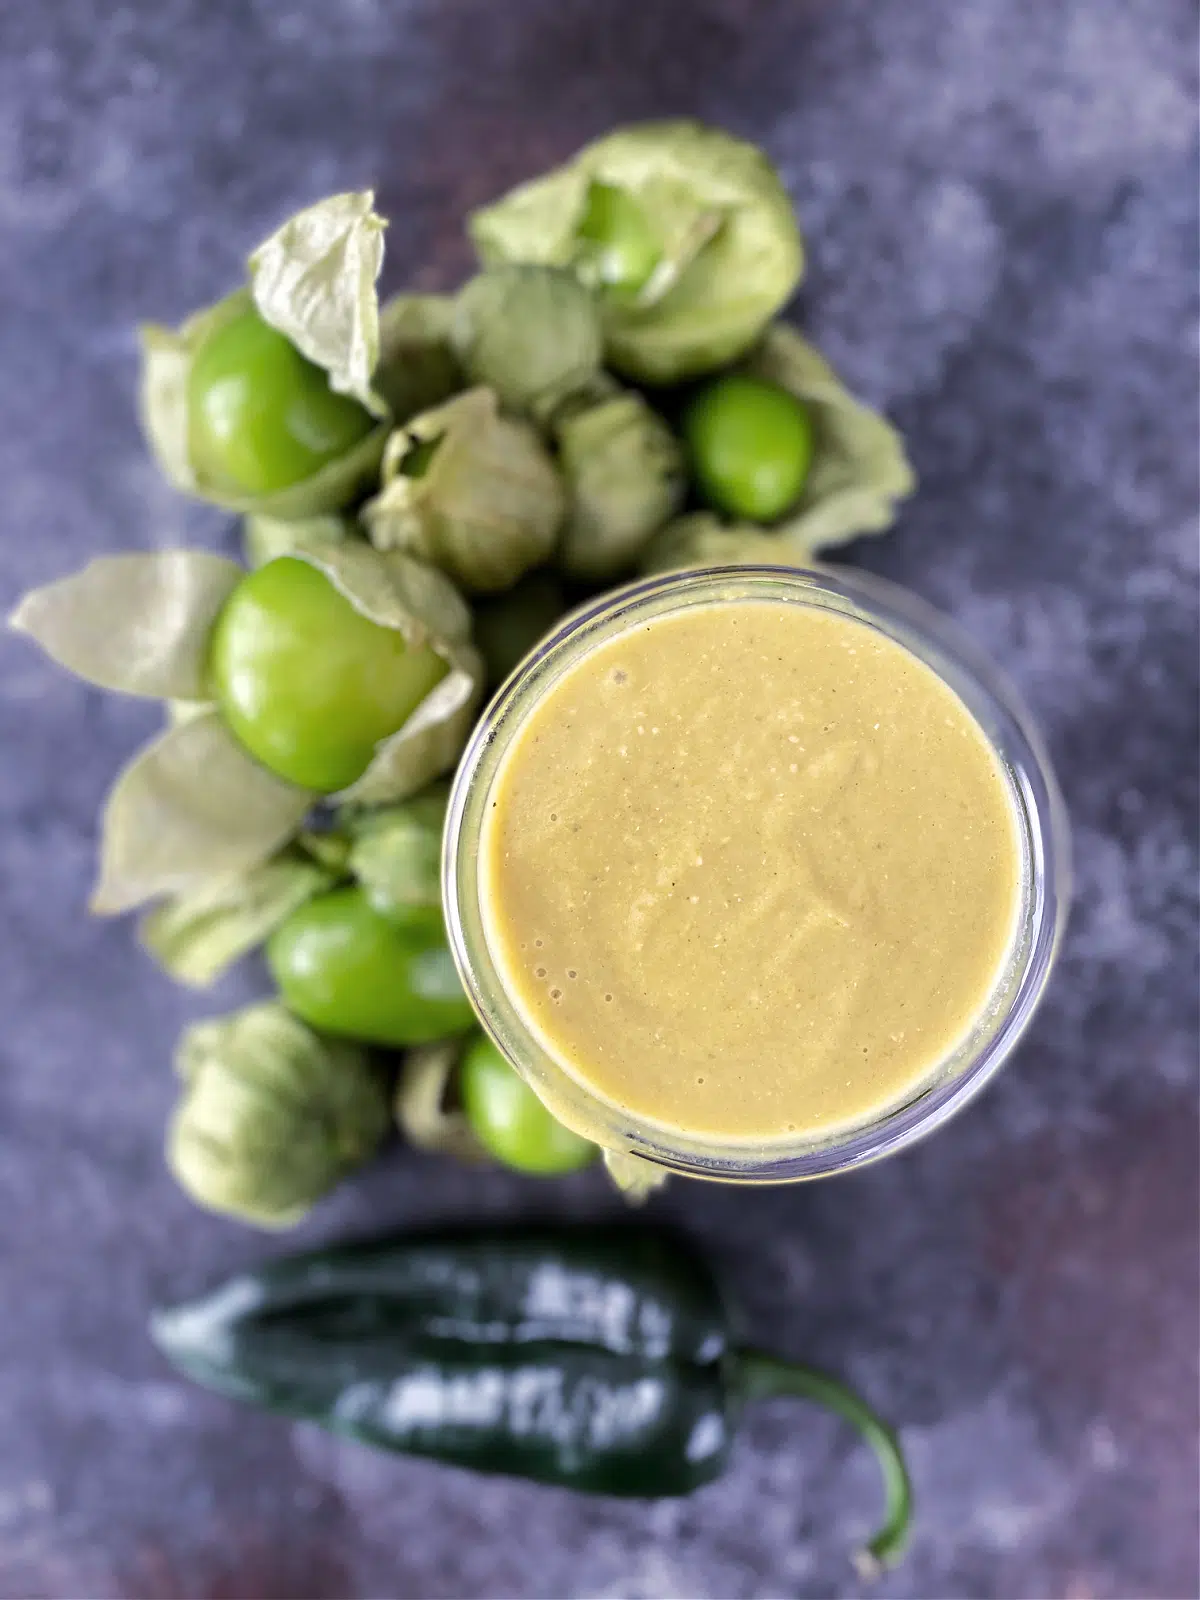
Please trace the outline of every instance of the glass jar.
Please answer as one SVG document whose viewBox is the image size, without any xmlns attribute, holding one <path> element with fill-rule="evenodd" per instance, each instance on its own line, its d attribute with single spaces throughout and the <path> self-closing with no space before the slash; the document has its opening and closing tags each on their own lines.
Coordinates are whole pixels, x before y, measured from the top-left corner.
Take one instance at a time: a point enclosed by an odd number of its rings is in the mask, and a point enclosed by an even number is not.
<svg viewBox="0 0 1200 1600">
<path fill-rule="evenodd" d="M 1013 688 L 961 630 L 922 600 L 885 580 L 854 570 L 742 566 L 686 571 L 631 584 L 572 613 L 514 672 L 483 715 L 460 764 L 448 808 L 443 864 L 443 896 L 450 941 L 463 982 L 484 1027 L 505 1056 L 560 1120 L 602 1144 L 689 1176 L 729 1182 L 790 1182 L 847 1171 L 906 1147 L 948 1120 L 998 1071 L 1025 1030 L 1048 981 L 1066 918 L 1069 898 L 1069 835 L 1065 809 L 1041 739 Z M 606 1098 L 543 1047 L 507 993 L 488 945 L 479 861 L 481 829 L 488 797 L 512 740 L 543 695 L 587 653 L 628 629 L 693 606 L 749 599 L 834 610 L 875 628 L 923 661 L 959 696 L 986 735 L 1007 785 L 1022 851 L 1017 931 L 992 993 L 968 1035 L 904 1097 L 855 1125 L 813 1135 L 719 1142 L 642 1118 Z"/>
</svg>

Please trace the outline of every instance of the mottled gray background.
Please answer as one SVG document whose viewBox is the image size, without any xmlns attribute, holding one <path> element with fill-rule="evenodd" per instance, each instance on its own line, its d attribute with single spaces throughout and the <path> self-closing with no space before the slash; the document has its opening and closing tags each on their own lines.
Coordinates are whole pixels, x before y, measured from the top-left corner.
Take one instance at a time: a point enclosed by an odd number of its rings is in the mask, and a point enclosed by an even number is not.
<svg viewBox="0 0 1200 1600">
<path fill-rule="evenodd" d="M 176 318 L 227 289 L 247 248 L 291 210 L 332 189 L 375 183 L 389 215 L 388 284 L 453 285 L 468 267 L 460 214 L 622 118 L 692 111 L 761 141 L 780 165 L 808 232 L 812 263 L 798 311 L 838 366 L 906 431 L 923 485 L 893 536 L 849 553 L 945 605 L 1004 662 L 1041 716 L 1064 779 L 1078 843 L 1078 904 L 1057 982 L 1019 1058 L 985 1099 L 936 1140 L 881 1168 L 811 1188 L 745 1194 L 677 1183 L 663 1204 L 725 1260 L 765 1339 L 843 1370 L 903 1426 L 921 1506 L 912 1558 L 873 1592 L 884 1597 L 1195 1597 L 1197 1576 L 1196 669 L 1195 18 L 1188 0 L 629 0 L 3 0 L 0 7 L 0 549 L 3 601 L 108 549 L 227 538 L 223 521 L 185 504 L 159 481 L 140 443 L 134 413 L 136 320 Z M 825 1417 L 781 1404 L 753 1415 L 727 1479 L 685 1503 L 611 1504 L 377 1456 L 188 1391 L 146 1344 L 145 1313 L 271 1248 L 251 1232 L 198 1214 L 172 1189 L 159 1160 L 174 1033 L 198 1008 L 134 952 L 129 927 L 84 917 L 97 807 L 118 764 L 155 722 L 153 710 L 87 692 L 12 639 L 3 644 L 0 765 L 0 1593 L 7 1597 L 743 1597 L 859 1595 L 846 1553 L 878 1510 L 871 1460 Z M 305 1237 L 326 1238 L 367 1222 L 612 1208 L 598 1175 L 555 1188 L 457 1171 L 395 1150 L 319 1212 Z M 211 999 L 222 1010 L 254 986 L 249 973 Z"/>
</svg>

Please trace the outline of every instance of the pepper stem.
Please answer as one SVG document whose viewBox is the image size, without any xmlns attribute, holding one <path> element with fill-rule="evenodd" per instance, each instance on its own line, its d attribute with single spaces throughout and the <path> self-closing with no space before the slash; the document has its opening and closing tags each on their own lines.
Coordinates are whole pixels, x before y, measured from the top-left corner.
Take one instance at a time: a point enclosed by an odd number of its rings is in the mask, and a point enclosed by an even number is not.
<svg viewBox="0 0 1200 1600">
<path fill-rule="evenodd" d="M 855 1561 L 864 1577 L 899 1560 L 907 1544 L 912 1506 L 911 1485 L 905 1459 L 896 1435 L 858 1394 L 837 1379 L 812 1367 L 780 1359 L 760 1351 L 743 1349 L 736 1352 L 738 1388 L 745 1400 L 767 1399 L 786 1395 L 809 1399 L 838 1414 L 854 1426 L 875 1452 L 883 1476 L 885 1491 L 885 1516 L 882 1524 Z"/>
</svg>

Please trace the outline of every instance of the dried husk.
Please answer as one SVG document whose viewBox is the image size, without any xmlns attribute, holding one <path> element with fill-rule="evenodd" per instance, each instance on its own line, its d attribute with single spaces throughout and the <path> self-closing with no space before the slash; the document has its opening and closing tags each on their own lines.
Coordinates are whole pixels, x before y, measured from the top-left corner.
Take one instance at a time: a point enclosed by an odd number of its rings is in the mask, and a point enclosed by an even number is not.
<svg viewBox="0 0 1200 1600">
<path fill-rule="evenodd" d="M 631 378 L 653 384 L 674 383 L 724 366 L 746 352 L 797 286 L 803 269 L 803 250 L 789 197 L 762 151 L 719 130 L 684 118 L 622 127 L 582 150 L 564 167 L 522 186 L 471 216 L 469 226 L 479 257 L 487 264 L 533 262 L 588 271 L 589 249 L 580 231 L 592 182 L 606 184 L 627 194 L 657 234 L 658 265 L 635 298 L 611 294 L 602 301 L 607 363 Z"/>
<path fill-rule="evenodd" d="M 366 1051 L 355 1044 L 318 1035 L 276 1002 L 267 1002 L 188 1027 L 181 1037 L 174 1065 L 185 1087 L 167 1133 L 167 1162 L 178 1182 L 199 1205 L 267 1229 L 287 1228 L 301 1219 L 343 1177 L 370 1159 L 390 1127 L 390 1102 L 385 1079 Z"/>
<path fill-rule="evenodd" d="M 531 426 L 502 415 L 493 392 L 477 387 L 416 418 L 393 436 L 383 463 L 383 488 L 363 509 L 362 517 L 373 542 L 380 550 L 401 550 L 442 570 L 471 593 L 507 590 L 523 573 L 549 559 L 566 509 L 565 490 L 553 462 Z M 418 477 L 405 472 L 406 460 L 428 443 L 434 450 Z"/>
</svg>

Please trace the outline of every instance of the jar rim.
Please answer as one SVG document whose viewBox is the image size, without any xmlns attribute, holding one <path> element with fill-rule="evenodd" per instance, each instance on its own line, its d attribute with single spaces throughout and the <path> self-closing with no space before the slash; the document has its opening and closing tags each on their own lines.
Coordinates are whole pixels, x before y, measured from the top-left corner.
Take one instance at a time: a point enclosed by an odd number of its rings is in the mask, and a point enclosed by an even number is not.
<svg viewBox="0 0 1200 1600">
<path fill-rule="evenodd" d="M 728 1182 L 790 1182 L 851 1170 L 907 1147 L 942 1124 L 978 1093 L 1008 1059 L 1042 996 L 1061 940 L 1070 894 L 1069 832 L 1064 802 L 1040 736 L 1025 705 L 1001 672 L 951 620 L 911 592 L 859 569 L 750 565 L 693 569 L 644 579 L 607 594 L 569 614 L 508 677 L 478 722 L 456 773 L 447 810 L 442 872 L 446 924 L 454 962 L 481 1023 L 501 1052 L 562 1121 L 604 1144 L 682 1174 Z M 1022 901 L 1016 937 L 990 999 L 970 1032 L 900 1100 L 889 1102 L 866 1120 L 835 1129 L 764 1140 L 714 1141 L 634 1114 L 608 1100 L 554 1057 L 533 1032 L 504 986 L 487 941 L 479 856 L 486 799 L 510 745 L 537 704 L 565 672 L 604 641 L 640 623 L 697 606 L 733 600 L 778 600 L 840 612 L 873 626 L 924 662 L 962 700 L 986 738 L 1009 786 L 1022 850 Z"/>
</svg>

